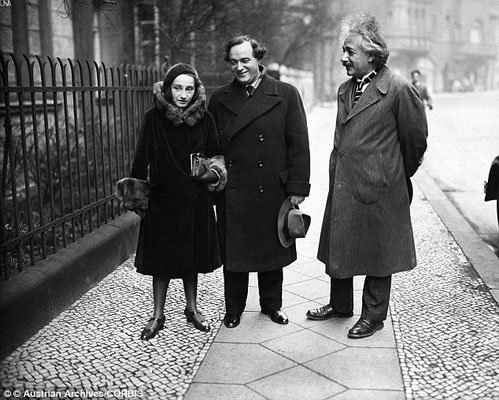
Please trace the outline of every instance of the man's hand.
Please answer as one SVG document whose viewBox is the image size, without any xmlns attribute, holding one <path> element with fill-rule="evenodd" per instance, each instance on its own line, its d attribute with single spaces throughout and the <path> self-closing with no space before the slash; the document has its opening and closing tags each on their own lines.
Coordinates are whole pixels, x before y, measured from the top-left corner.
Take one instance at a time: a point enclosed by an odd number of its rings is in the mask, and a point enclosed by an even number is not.
<svg viewBox="0 0 499 400">
<path fill-rule="evenodd" d="M 304 201 L 305 197 L 303 196 L 297 196 L 293 195 L 289 197 L 290 201 L 291 204 L 295 207 L 297 206 Z"/>
</svg>

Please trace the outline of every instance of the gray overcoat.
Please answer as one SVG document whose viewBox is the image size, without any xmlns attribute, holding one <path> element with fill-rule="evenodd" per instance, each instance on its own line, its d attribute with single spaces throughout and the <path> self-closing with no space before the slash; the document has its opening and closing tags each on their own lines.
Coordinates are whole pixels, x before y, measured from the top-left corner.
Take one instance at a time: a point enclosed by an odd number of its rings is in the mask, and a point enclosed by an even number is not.
<svg viewBox="0 0 499 400">
<path fill-rule="evenodd" d="M 308 196 L 309 192 L 310 163 L 308 134 L 305 111 L 298 90 L 291 85 L 265 75 L 253 96 L 247 98 L 241 85 L 234 81 L 216 90 L 211 97 L 209 107 L 217 125 L 222 149 L 226 162 L 228 177 L 226 188 L 217 198 L 217 214 L 224 267 L 229 271 L 242 272 L 256 272 L 273 270 L 284 267 L 296 259 L 296 246 L 285 248 L 279 242 L 277 231 L 277 219 L 280 206 L 288 195 Z"/>
<path fill-rule="evenodd" d="M 417 263 L 409 208 L 410 202 L 407 183 L 419 166 L 426 148 L 427 126 L 425 110 L 415 88 L 406 80 L 393 74 L 385 65 L 369 85 L 356 105 L 352 108 L 355 79 L 351 79 L 341 85 L 338 92 L 338 110 L 335 133 L 335 145 L 330 158 L 330 175 L 329 190 L 318 250 L 318 259 L 326 264 L 326 273 L 332 277 L 342 279 L 358 275 L 387 276 L 396 272 L 413 269 Z"/>
</svg>

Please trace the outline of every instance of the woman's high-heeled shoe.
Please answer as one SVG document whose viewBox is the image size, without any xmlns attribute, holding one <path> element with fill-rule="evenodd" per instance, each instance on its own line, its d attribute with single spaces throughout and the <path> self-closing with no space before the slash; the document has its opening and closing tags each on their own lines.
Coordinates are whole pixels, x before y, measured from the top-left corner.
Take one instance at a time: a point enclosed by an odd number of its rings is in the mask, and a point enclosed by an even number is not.
<svg viewBox="0 0 499 400">
<path fill-rule="evenodd" d="M 150 318 L 148 322 L 154 321 L 158 323 L 157 324 L 156 327 L 152 329 L 148 328 L 144 328 L 141 334 L 141 340 L 148 340 L 154 338 L 159 331 L 163 329 L 165 321 L 165 316 L 164 316 L 160 318 Z"/>
<path fill-rule="evenodd" d="M 188 311 L 187 308 L 184 311 L 184 315 L 186 316 L 187 322 L 193 323 L 196 329 L 206 332 L 210 331 L 210 327 L 200 312 Z M 196 318 L 198 316 L 201 318 Z"/>
</svg>

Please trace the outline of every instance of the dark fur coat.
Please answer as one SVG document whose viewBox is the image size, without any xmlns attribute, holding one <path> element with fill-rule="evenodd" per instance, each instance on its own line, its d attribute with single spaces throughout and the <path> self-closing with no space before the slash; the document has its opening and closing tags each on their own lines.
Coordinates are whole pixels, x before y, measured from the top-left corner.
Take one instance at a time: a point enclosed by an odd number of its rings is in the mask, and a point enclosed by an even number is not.
<svg viewBox="0 0 499 400">
<path fill-rule="evenodd" d="M 168 102 L 160 93 L 155 92 L 155 106 L 145 113 L 131 173 L 132 177 L 144 180 L 148 178 L 150 185 L 150 191 L 147 211 L 141 222 L 135 264 L 139 273 L 167 278 L 185 278 L 199 272 L 211 272 L 221 265 L 218 237 L 216 230 L 213 206 L 213 194 L 207 187 L 206 183 L 193 179 L 190 175 L 190 153 L 202 152 L 213 161 L 222 172 L 220 182 L 210 189 L 221 190 L 226 179 L 215 123 L 211 115 L 205 108 L 204 88 L 200 88 L 199 94 L 192 104 L 181 112 Z"/>
</svg>

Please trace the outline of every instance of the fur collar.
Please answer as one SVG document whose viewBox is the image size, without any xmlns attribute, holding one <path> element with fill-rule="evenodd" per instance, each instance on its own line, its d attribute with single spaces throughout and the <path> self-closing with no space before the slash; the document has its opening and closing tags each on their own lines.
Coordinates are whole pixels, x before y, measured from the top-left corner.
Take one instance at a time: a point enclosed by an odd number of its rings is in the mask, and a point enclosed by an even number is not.
<svg viewBox="0 0 499 400">
<path fill-rule="evenodd" d="M 166 118 L 172 122 L 174 126 L 179 126 L 184 123 L 191 127 L 195 125 L 204 117 L 206 110 L 206 93 L 203 84 L 198 87 L 196 100 L 190 105 L 187 108 L 183 109 L 177 107 L 165 99 L 162 94 L 162 85 L 155 84 L 153 88 L 154 103 L 156 107 Z"/>
</svg>

